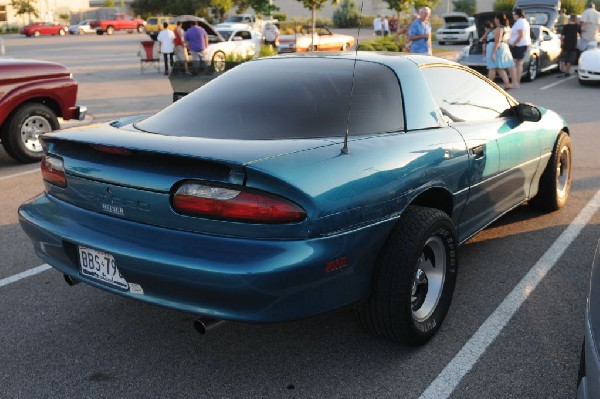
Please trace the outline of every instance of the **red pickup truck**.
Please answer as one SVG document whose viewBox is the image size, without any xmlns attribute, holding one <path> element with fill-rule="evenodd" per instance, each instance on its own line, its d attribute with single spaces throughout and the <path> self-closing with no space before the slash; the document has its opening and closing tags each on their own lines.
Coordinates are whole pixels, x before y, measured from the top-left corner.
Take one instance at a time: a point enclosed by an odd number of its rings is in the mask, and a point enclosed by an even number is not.
<svg viewBox="0 0 600 399">
<path fill-rule="evenodd" d="M 112 35 L 116 31 L 123 30 L 132 31 L 136 30 L 140 33 L 144 33 L 146 22 L 142 19 L 134 18 L 125 14 L 114 14 L 111 19 L 101 19 L 90 23 L 90 27 L 96 30 L 97 35 L 101 35 L 105 33 L 108 35 Z"/>
<path fill-rule="evenodd" d="M 65 120 L 74 119 L 84 120 L 87 108 L 75 105 L 78 85 L 67 68 L 60 64 L 42 61 L 9 59 L 0 59 L 0 139 L 7 154 L 17 161 L 25 163 L 38 161 L 43 155 L 43 150 L 38 135 L 60 128 L 57 117 L 61 117 Z"/>
</svg>

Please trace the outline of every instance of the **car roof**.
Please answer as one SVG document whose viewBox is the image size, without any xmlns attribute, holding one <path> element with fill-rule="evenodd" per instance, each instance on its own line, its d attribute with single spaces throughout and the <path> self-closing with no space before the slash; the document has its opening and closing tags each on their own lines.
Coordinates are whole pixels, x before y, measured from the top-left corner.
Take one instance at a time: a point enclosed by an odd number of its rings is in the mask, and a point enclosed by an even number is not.
<svg viewBox="0 0 600 399">
<path fill-rule="evenodd" d="M 269 58 L 293 58 L 316 57 L 328 58 L 353 59 L 362 61 L 375 62 L 387 65 L 391 67 L 406 67 L 411 65 L 416 68 L 422 66 L 432 64 L 437 64 L 460 65 L 455 62 L 441 58 L 432 56 L 406 53 L 390 52 L 364 51 L 352 52 L 339 52 L 299 53 L 285 54 Z"/>
</svg>

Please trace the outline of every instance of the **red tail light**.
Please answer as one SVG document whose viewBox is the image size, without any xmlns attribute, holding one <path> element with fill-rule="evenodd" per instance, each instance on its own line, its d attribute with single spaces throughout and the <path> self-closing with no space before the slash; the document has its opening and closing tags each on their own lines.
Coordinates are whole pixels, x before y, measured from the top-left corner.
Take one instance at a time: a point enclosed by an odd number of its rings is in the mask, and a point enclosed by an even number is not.
<svg viewBox="0 0 600 399">
<path fill-rule="evenodd" d="M 295 223 L 305 219 L 306 213 L 300 206 L 286 199 L 265 192 L 244 190 L 240 187 L 229 188 L 196 183 L 186 183 L 179 187 L 173 197 L 173 206 L 176 211 L 183 214 L 221 220 L 228 220 L 251 223 L 272 224 Z"/>
<path fill-rule="evenodd" d="M 63 188 L 67 186 L 66 175 L 65 175 L 63 159 L 52 155 L 45 155 L 41 162 L 41 169 L 42 175 L 44 180 L 52 184 Z"/>
</svg>

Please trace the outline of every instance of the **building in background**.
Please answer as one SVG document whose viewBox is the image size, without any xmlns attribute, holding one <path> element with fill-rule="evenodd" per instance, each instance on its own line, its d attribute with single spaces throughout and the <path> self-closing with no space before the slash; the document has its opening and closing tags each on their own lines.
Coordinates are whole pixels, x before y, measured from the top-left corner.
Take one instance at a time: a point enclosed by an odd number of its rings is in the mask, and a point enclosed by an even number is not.
<svg viewBox="0 0 600 399">
<path fill-rule="evenodd" d="M 68 22 L 68 17 L 66 20 L 61 18 L 61 16 L 68 16 L 73 10 L 86 9 L 90 7 L 89 0 L 31 0 L 31 2 L 37 10 L 39 16 L 25 14 L 21 15 L 16 15 L 16 11 L 11 5 L 11 0 L 0 0 L 0 29 L 5 31 L 12 27 L 17 27 L 29 24 L 31 22 Z"/>
</svg>

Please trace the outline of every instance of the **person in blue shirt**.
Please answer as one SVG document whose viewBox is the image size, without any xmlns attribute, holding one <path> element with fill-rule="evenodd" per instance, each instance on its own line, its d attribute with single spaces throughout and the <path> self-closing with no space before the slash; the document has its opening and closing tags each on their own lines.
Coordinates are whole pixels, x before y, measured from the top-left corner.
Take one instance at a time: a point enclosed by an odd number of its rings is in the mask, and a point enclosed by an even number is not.
<svg viewBox="0 0 600 399">
<path fill-rule="evenodd" d="M 190 52 L 192 61 L 203 61 L 203 53 L 207 46 L 208 48 L 208 36 L 205 30 L 200 26 L 199 26 L 197 21 L 184 33 L 184 39 Z"/>
<path fill-rule="evenodd" d="M 432 55 L 431 36 L 431 25 L 428 20 L 432 10 L 428 7 L 422 7 L 419 11 L 419 18 L 414 21 L 410 26 L 408 32 L 408 38 L 411 42 L 411 52 Z"/>
</svg>

